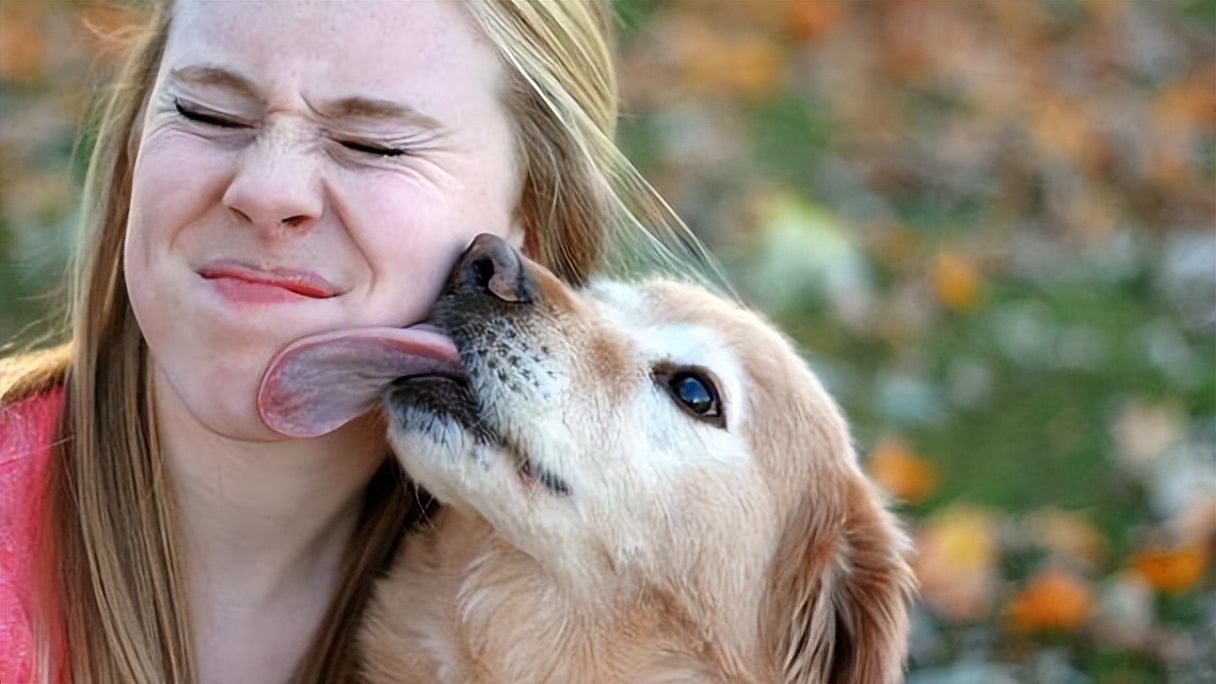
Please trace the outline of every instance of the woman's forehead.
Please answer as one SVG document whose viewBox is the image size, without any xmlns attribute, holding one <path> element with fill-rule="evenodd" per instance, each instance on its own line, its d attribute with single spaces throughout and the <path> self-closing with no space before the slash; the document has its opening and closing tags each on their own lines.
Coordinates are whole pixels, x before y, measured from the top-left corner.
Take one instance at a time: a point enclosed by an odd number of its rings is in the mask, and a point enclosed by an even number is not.
<svg viewBox="0 0 1216 684">
<path fill-rule="evenodd" d="M 163 61 L 168 70 L 199 64 L 217 66 L 240 74 L 255 84 L 264 79 L 278 85 L 288 80 L 303 92 L 314 89 L 322 99 L 340 90 L 365 89 L 390 94 L 401 88 L 440 96 L 443 91 L 484 90 L 488 85 L 494 93 L 504 80 L 501 64 L 492 46 L 476 28 L 461 3 L 444 0 L 412 0 L 408 2 L 370 2 L 354 0 L 244 0 L 233 2 L 186 0 L 176 5 Z"/>
</svg>

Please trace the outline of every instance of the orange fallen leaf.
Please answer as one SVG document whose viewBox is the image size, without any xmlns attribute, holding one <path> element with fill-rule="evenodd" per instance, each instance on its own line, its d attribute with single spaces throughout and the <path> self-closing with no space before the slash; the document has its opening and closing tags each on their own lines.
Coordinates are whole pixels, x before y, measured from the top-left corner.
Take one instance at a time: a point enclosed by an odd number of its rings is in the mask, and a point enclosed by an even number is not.
<svg viewBox="0 0 1216 684">
<path fill-rule="evenodd" d="M 1030 107 L 1028 127 L 1033 139 L 1041 153 L 1048 158 L 1060 158 L 1077 167 L 1091 172 L 1097 169 L 1105 153 L 1103 140 L 1097 131 L 1093 119 L 1080 102 L 1049 90 L 1041 93 Z"/>
<path fill-rule="evenodd" d="M 735 30 L 739 27 L 725 27 L 711 21 L 709 17 L 689 12 L 678 16 L 671 25 L 671 49 L 674 56 L 680 86 L 701 93 L 718 93 L 756 99 L 770 96 L 779 85 L 783 62 L 781 46 L 765 32 L 756 30 Z"/>
<path fill-rule="evenodd" d="M 0 3 L 0 82 L 34 82 L 45 74 L 49 52 L 46 7 L 35 3 Z"/>
<path fill-rule="evenodd" d="M 1074 574 L 1052 566 L 1032 577 L 1022 589 L 1009 602 L 1006 613 L 1006 624 L 1011 630 L 1019 632 L 1052 631 L 1073 631 L 1082 625 L 1088 617 L 1094 601 L 1094 592 L 1086 582 Z"/>
<path fill-rule="evenodd" d="M 1208 126 L 1216 122 L 1216 91 L 1212 90 L 1216 82 L 1216 70 L 1209 69 L 1198 73 L 1191 77 L 1177 80 L 1161 87 L 1153 101 L 1152 121 L 1160 133 L 1171 134 L 1189 134 L 1192 128 Z"/>
<path fill-rule="evenodd" d="M 1149 548 L 1134 554 L 1130 560 L 1131 569 L 1155 590 L 1163 592 L 1176 592 L 1183 591 L 1195 585 L 1201 578 L 1206 565 L 1206 559 L 1202 549 L 1195 545 L 1185 545 L 1172 548 Z"/>
<path fill-rule="evenodd" d="M 846 3 L 836 2 L 825 2 L 821 0 L 793 0 L 786 5 L 786 21 L 788 34 L 796 41 L 811 42 L 821 38 L 831 31 L 845 16 L 845 11 L 850 8 Z"/>
<path fill-rule="evenodd" d="M 891 438 L 880 442 L 870 454 L 868 461 L 868 469 L 873 477 L 894 496 L 910 503 L 920 502 L 937 485 L 937 473 L 927 461 L 914 453 L 902 442 Z"/>
<path fill-rule="evenodd" d="M 944 251 L 938 254 L 931 264 L 930 276 L 934 291 L 938 299 L 947 307 L 958 312 L 967 312 L 976 309 L 982 300 L 982 279 L 974 263 L 969 257 L 957 252 Z"/>
</svg>

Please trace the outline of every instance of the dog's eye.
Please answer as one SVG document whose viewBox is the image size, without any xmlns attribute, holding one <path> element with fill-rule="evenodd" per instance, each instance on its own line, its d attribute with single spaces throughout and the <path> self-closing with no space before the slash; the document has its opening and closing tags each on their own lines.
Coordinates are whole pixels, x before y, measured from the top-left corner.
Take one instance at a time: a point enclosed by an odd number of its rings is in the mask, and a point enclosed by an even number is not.
<svg viewBox="0 0 1216 684">
<path fill-rule="evenodd" d="M 666 388 L 677 404 L 695 418 L 720 428 L 725 428 L 725 420 L 717 388 L 704 372 L 688 369 L 664 370 L 656 373 L 656 379 L 666 384 Z"/>
</svg>

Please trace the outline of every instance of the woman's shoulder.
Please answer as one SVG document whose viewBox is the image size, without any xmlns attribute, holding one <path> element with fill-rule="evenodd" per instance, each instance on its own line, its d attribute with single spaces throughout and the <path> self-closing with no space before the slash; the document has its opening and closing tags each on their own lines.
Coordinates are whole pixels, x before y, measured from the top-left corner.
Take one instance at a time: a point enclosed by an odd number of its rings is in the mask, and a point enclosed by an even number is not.
<svg viewBox="0 0 1216 684">
<path fill-rule="evenodd" d="M 27 554 L 40 516 L 39 507 L 46 482 L 47 469 L 59 415 L 62 409 L 64 392 L 59 387 L 22 398 L 12 403 L 0 407 L 0 576 L 11 573 Z"/>
<path fill-rule="evenodd" d="M 59 416 L 62 410 L 64 393 L 61 388 L 56 388 L 27 396 L 9 404 L 0 406 L 0 573 L 11 568 L 15 558 L 20 557 L 39 517 L 37 509 L 45 486 L 46 470 Z"/>
<path fill-rule="evenodd" d="M 65 399 L 62 387 L 53 387 L 0 405 L 0 642 L 5 644 L 0 650 L 0 681 L 27 681 L 32 673 L 34 643 L 29 611 L 34 594 L 32 564 L 49 460 L 57 423 Z"/>
<path fill-rule="evenodd" d="M 71 353 L 71 345 L 61 345 L 54 347 L 25 353 L 0 359 L 0 472 L 4 471 L 14 462 L 26 461 L 46 452 L 59 415 L 62 411 L 64 392 L 63 388 Z"/>
<path fill-rule="evenodd" d="M 22 397 L 6 404 L 0 405 L 0 473 L 4 473 L 15 463 L 44 458 L 49 449 L 64 402 L 64 390 L 60 387 L 53 387 L 43 391 Z M 0 475 L 0 490 L 7 489 L 4 477 Z M 0 501 L 5 499 L 0 495 Z"/>
<path fill-rule="evenodd" d="M 26 398 L 51 392 L 63 386 L 67 375 L 73 353 L 73 344 L 68 343 L 16 353 L 6 353 L 0 356 L 0 407 L 13 405 Z"/>
</svg>

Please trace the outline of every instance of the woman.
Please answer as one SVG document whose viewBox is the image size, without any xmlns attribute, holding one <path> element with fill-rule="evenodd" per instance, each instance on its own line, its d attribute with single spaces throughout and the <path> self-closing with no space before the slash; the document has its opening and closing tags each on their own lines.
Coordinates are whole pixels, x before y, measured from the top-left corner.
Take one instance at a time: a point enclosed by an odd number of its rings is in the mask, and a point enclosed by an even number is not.
<svg viewBox="0 0 1216 684">
<path fill-rule="evenodd" d="M 261 425 L 253 405 L 258 380 L 270 357 L 297 337 L 346 327 L 408 325 L 422 320 L 450 264 L 476 233 L 498 233 L 576 284 L 602 265 L 614 242 L 654 249 L 680 227 L 611 143 L 617 104 L 609 41 L 608 4 L 506 0 L 467 3 L 183 2 L 155 11 L 109 102 L 87 181 L 86 224 L 74 273 L 70 343 L 47 352 L 10 359 L 0 382 L 0 562 L 0 678 L 118 681 L 344 681 L 354 672 L 350 646 L 369 587 L 418 513 L 419 503 L 386 453 L 381 426 L 369 415 L 313 440 L 286 440 Z"/>
</svg>

